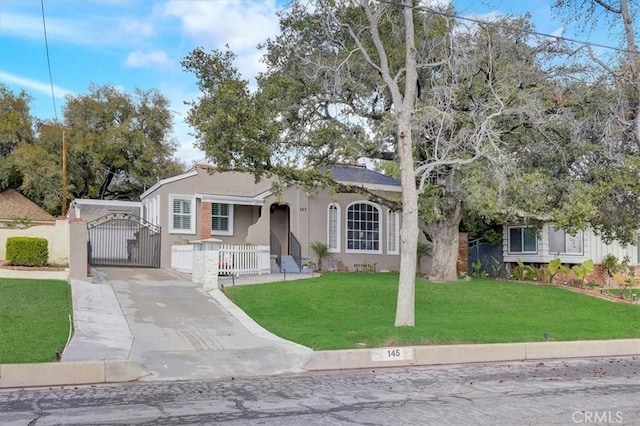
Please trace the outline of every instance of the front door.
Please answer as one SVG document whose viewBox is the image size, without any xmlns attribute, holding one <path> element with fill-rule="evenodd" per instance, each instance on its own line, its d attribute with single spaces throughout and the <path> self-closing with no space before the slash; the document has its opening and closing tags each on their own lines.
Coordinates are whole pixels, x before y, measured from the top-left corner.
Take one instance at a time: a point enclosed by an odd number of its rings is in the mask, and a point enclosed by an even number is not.
<svg viewBox="0 0 640 426">
<path fill-rule="evenodd" d="M 291 252 L 289 250 L 290 244 L 289 239 L 290 209 L 288 205 L 282 204 L 272 204 L 270 210 L 270 229 L 272 234 L 278 241 L 281 247 L 279 255 L 287 255 Z"/>
</svg>

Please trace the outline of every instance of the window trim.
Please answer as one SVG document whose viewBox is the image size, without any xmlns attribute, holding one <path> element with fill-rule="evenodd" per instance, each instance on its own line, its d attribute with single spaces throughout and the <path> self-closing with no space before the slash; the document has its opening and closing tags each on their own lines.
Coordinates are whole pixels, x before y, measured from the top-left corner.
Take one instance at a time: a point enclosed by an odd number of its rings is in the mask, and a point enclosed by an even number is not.
<svg viewBox="0 0 640 426">
<path fill-rule="evenodd" d="M 383 219 L 382 210 L 379 205 L 367 201 L 362 200 L 358 201 L 354 201 L 347 206 L 346 210 L 345 223 L 346 221 L 345 230 L 345 252 L 355 254 L 382 254 L 384 241 L 383 240 L 383 231 L 382 227 L 383 223 Z M 362 204 L 369 205 L 376 209 L 378 213 L 378 250 L 349 249 L 348 246 L 349 240 L 348 236 L 349 228 L 349 221 L 348 217 L 349 209 L 353 206 L 358 204 Z"/>
<path fill-rule="evenodd" d="M 233 236 L 234 226 L 234 204 L 226 203 L 215 202 L 211 202 L 211 214 L 209 219 L 211 222 L 211 235 L 229 236 Z M 213 204 L 225 205 L 229 206 L 228 207 L 228 228 L 226 231 L 214 230 L 213 227 Z M 225 217 L 219 215 L 216 217 Z"/>
<path fill-rule="evenodd" d="M 524 251 L 524 234 L 522 240 L 522 251 L 511 251 L 511 229 L 520 229 L 521 233 L 526 229 L 533 229 L 533 227 L 521 225 L 522 226 L 507 226 L 507 254 L 518 254 L 527 255 L 538 254 L 539 246 L 538 242 L 539 236 L 536 232 L 535 239 L 536 247 L 535 251 Z"/>
<path fill-rule="evenodd" d="M 328 252 L 333 253 L 340 253 L 341 247 L 341 237 L 340 239 L 341 231 L 341 208 L 339 204 L 335 203 L 332 203 L 327 206 L 327 240 Z M 330 213 L 333 206 L 336 210 L 336 226 L 335 233 L 336 247 L 330 247 Z"/>
<path fill-rule="evenodd" d="M 387 250 L 387 254 L 396 255 L 400 254 L 400 238 L 399 232 L 400 228 L 399 224 L 400 220 L 400 216 L 399 211 L 388 209 L 387 212 L 387 244 L 386 246 Z M 392 241 L 391 234 L 390 236 L 391 226 L 390 219 L 392 215 L 395 217 L 394 226 L 395 237 L 393 240 L 395 244 L 395 250 L 390 250 L 389 245 Z"/>
<path fill-rule="evenodd" d="M 169 197 L 168 209 L 169 213 L 168 219 L 169 225 L 169 233 L 176 234 L 195 234 L 195 196 L 184 195 L 176 194 L 170 194 Z M 173 204 L 175 200 L 181 200 L 190 202 L 190 228 L 188 229 L 174 228 L 174 221 Z"/>
<path fill-rule="evenodd" d="M 562 228 L 555 228 L 554 226 L 550 225 L 548 229 L 548 233 L 549 249 L 549 254 L 551 255 L 582 256 L 584 255 L 584 232 L 581 230 L 577 230 L 576 237 L 580 237 L 580 252 L 567 252 L 567 236 L 573 237 Z M 564 250 L 559 252 L 551 250 L 551 230 L 562 231 L 564 236 Z"/>
</svg>

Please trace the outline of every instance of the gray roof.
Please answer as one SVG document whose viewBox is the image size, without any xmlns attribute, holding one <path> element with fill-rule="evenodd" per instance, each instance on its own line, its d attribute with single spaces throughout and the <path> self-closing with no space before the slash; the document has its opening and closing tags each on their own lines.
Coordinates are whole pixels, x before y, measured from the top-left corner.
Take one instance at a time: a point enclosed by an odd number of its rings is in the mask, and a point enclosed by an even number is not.
<svg viewBox="0 0 640 426">
<path fill-rule="evenodd" d="M 331 171 L 332 176 L 337 182 L 344 183 L 355 183 L 364 184 L 383 185 L 401 187 L 401 182 L 397 179 L 369 169 L 361 166 L 345 165 L 334 165 Z"/>
</svg>

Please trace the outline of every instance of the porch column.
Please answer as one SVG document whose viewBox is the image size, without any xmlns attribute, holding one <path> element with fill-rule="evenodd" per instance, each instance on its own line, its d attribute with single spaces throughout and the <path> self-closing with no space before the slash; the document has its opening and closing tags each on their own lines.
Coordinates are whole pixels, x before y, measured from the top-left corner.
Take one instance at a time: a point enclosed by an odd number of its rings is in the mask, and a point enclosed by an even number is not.
<svg viewBox="0 0 640 426">
<path fill-rule="evenodd" d="M 210 238 L 191 242 L 194 246 L 194 251 L 192 281 L 203 285 L 203 290 L 208 291 L 218 288 L 219 254 L 219 245 L 222 241 L 217 239 Z"/>
</svg>

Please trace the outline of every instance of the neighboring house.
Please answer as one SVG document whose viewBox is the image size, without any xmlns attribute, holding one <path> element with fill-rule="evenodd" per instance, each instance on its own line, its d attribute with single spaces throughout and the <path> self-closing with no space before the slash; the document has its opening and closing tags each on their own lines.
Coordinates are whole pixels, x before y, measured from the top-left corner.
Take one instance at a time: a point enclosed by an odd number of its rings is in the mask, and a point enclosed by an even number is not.
<svg viewBox="0 0 640 426">
<path fill-rule="evenodd" d="M 14 189 L 8 189 L 0 193 L 0 227 L 14 227 L 38 225 L 53 225 L 55 222 L 55 218 L 26 197 Z"/>
<path fill-rule="evenodd" d="M 299 254 L 303 261 L 315 261 L 315 256 L 309 245 L 316 241 L 327 244 L 335 262 L 339 262 L 350 270 L 358 269 L 364 265 L 376 265 L 376 269 L 398 269 L 400 260 L 400 213 L 383 206 L 366 200 L 366 196 L 356 193 L 332 193 L 326 190 L 311 194 L 298 187 L 289 187 L 279 195 L 272 192 L 273 179 L 266 179 L 256 182 L 254 176 L 248 173 L 230 172 L 218 172 L 206 166 L 197 166 L 184 174 L 161 180 L 142 194 L 141 199 L 144 219 L 161 227 L 161 267 L 170 267 L 172 245 L 184 244 L 193 240 L 211 238 L 221 239 L 224 243 L 270 246 L 272 255 L 276 257 Z M 333 178 L 340 183 L 363 187 L 374 193 L 401 200 L 401 186 L 398 180 L 361 166 L 337 165 L 332 168 Z"/>
<path fill-rule="evenodd" d="M 503 227 L 503 255 L 505 263 L 515 263 L 519 259 L 526 263 L 547 263 L 558 256 L 566 264 L 579 264 L 588 259 L 592 259 L 595 264 L 600 264 L 607 254 L 614 254 L 620 261 L 627 255 L 632 265 L 640 265 L 640 234 L 635 245 L 629 245 L 625 246 L 615 241 L 610 244 L 606 244 L 602 241 L 601 237 L 590 229 L 582 230 L 572 235 L 562 229 L 556 229 L 552 224 L 546 224 L 540 230 L 524 225 L 511 225 Z"/>
<path fill-rule="evenodd" d="M 62 219 L 58 220 L 27 198 L 14 189 L 8 189 L 0 193 L 0 259 L 6 259 L 6 244 L 8 239 L 12 237 L 37 237 L 47 239 L 49 256 L 48 261 L 51 264 L 64 265 L 68 263 L 69 253 L 69 228 L 66 220 Z"/>
</svg>

